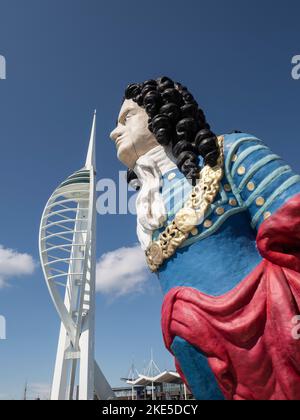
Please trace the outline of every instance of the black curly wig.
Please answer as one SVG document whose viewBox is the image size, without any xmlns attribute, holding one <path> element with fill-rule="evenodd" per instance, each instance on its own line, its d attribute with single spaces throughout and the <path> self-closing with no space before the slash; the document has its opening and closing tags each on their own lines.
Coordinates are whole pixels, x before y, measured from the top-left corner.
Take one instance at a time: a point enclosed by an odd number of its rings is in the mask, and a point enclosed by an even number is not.
<svg viewBox="0 0 300 420">
<path fill-rule="evenodd" d="M 148 128 L 155 136 L 159 144 L 166 146 L 171 146 L 173 155 L 176 159 L 177 166 L 182 173 L 195 184 L 199 176 L 201 169 L 199 165 L 199 155 L 201 155 L 205 163 L 213 167 L 216 165 L 219 154 L 216 135 L 212 132 L 203 112 L 187 88 L 167 77 L 162 77 L 155 80 L 148 80 L 143 83 L 130 84 L 126 89 L 125 94 L 125 99 L 131 99 L 136 102 L 139 106 L 143 107 L 148 115 Z M 134 176 L 131 170 L 130 179 Z"/>
</svg>

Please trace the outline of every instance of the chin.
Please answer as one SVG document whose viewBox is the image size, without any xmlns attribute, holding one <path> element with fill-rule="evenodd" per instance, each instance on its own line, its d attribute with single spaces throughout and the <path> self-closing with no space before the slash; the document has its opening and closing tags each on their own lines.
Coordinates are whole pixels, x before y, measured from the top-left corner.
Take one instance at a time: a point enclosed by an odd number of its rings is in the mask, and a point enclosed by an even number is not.
<svg viewBox="0 0 300 420">
<path fill-rule="evenodd" d="M 129 150 L 121 145 L 120 145 L 118 149 L 117 150 L 117 158 L 127 167 L 131 169 L 133 169 L 135 162 L 131 162 L 133 161 L 129 159 L 130 154 L 131 154 L 130 150 Z"/>
</svg>

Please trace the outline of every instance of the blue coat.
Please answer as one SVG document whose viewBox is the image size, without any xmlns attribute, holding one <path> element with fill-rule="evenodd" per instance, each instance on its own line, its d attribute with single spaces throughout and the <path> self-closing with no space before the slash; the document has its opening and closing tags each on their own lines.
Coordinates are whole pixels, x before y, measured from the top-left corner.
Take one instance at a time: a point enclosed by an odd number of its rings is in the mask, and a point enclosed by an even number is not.
<svg viewBox="0 0 300 420">
<path fill-rule="evenodd" d="M 224 135 L 224 173 L 219 192 L 203 221 L 171 258 L 164 262 L 157 273 L 162 290 L 165 295 L 174 287 L 190 287 L 210 296 L 220 296 L 235 288 L 262 260 L 256 245 L 256 236 L 259 226 L 288 200 L 300 192 L 300 177 L 260 140 L 250 134 L 235 133 Z M 201 399 L 222 399 L 222 395 L 204 355 L 180 337 L 175 337 L 171 348 L 196 398 Z M 177 169 L 164 174 L 162 192 L 168 212 L 167 226 L 187 199 L 192 187 L 183 175 Z M 157 238 L 164 227 L 153 233 L 153 241 Z"/>
</svg>

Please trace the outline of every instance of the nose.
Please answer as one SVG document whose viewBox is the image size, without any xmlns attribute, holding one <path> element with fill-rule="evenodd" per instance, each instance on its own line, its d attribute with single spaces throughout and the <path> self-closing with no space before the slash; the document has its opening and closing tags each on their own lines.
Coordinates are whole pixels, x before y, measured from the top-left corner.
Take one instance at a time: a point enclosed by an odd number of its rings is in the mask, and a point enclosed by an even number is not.
<svg viewBox="0 0 300 420">
<path fill-rule="evenodd" d="M 110 134 L 110 136 L 111 140 L 116 141 L 117 138 L 122 134 L 121 131 L 122 129 L 119 124 L 118 125 Z"/>
</svg>

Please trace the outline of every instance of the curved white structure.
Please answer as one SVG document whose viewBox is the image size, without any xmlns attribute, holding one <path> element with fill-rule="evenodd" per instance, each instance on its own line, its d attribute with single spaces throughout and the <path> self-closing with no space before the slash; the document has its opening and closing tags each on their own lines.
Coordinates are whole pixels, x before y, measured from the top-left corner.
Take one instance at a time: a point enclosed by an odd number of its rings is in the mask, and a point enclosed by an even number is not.
<svg viewBox="0 0 300 420">
<path fill-rule="evenodd" d="M 94 360 L 94 322 L 95 310 L 96 216 L 95 177 L 96 173 L 95 150 L 96 112 L 94 116 L 86 163 L 84 167 L 67 178 L 53 193 L 47 203 L 42 216 L 39 239 L 40 255 L 43 271 L 51 297 L 61 320 L 61 326 L 51 396 L 51 400 L 68 400 L 75 399 L 92 400 L 95 391 L 99 399 L 107 399 L 114 398 L 114 393 Z"/>
</svg>

